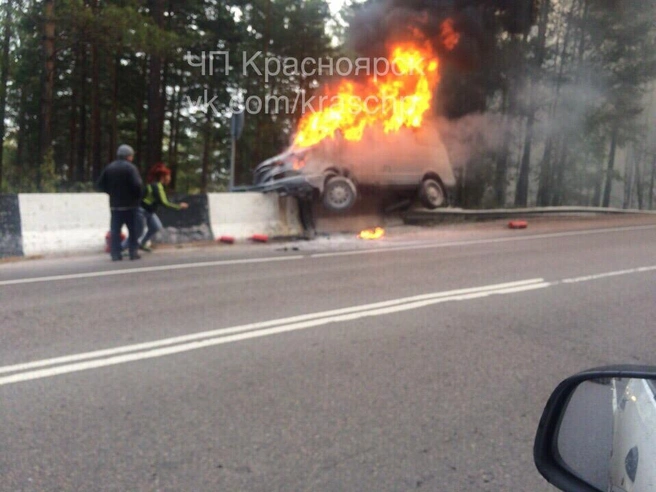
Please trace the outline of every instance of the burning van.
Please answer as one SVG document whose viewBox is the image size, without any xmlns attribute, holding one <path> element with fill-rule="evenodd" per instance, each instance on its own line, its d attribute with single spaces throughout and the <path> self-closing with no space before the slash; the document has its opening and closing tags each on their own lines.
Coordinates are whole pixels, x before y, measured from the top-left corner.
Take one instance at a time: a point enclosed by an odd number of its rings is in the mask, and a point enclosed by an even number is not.
<svg viewBox="0 0 656 492">
<path fill-rule="evenodd" d="M 302 197 L 319 196 L 327 209 L 334 211 L 345 211 L 352 207 L 363 187 L 390 191 L 398 195 L 416 196 L 423 206 L 432 209 L 448 205 L 450 191 L 455 185 L 455 179 L 446 150 L 436 129 L 427 122 L 418 128 L 403 128 L 391 134 L 373 130 L 364 133 L 360 141 L 348 141 L 338 134 L 334 137 L 325 139 L 309 147 L 291 147 L 285 152 L 261 163 L 254 172 L 255 189 Z"/>
<path fill-rule="evenodd" d="M 343 79 L 339 85 L 325 88 L 333 104 L 304 114 L 299 123 L 293 142 L 289 150 L 260 164 L 255 171 L 255 187 L 265 191 L 278 191 L 295 195 L 318 194 L 327 208 L 336 211 L 345 211 L 353 205 L 362 186 L 390 189 L 399 192 L 416 194 L 425 207 L 436 208 L 448 204 L 448 190 L 455 182 L 448 156 L 436 127 L 430 120 L 433 96 L 440 79 L 440 61 L 428 40 L 413 39 L 388 44 L 388 62 L 391 70 L 383 75 L 374 74 L 359 80 Z M 449 18 L 441 25 L 441 38 L 446 50 L 451 50 L 460 40 L 453 28 L 453 23 Z"/>
</svg>

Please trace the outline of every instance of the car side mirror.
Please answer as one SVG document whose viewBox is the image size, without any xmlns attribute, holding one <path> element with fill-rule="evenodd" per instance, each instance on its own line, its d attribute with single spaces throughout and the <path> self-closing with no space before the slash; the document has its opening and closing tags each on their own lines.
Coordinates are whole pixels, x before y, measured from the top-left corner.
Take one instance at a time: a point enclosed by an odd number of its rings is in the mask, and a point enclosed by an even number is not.
<svg viewBox="0 0 656 492">
<path fill-rule="evenodd" d="M 656 491 L 656 367 L 616 366 L 587 371 L 568 378 L 556 388 L 546 405 L 537 431 L 534 448 L 534 460 L 539 471 L 551 484 L 564 491 L 603 492 Z"/>
</svg>

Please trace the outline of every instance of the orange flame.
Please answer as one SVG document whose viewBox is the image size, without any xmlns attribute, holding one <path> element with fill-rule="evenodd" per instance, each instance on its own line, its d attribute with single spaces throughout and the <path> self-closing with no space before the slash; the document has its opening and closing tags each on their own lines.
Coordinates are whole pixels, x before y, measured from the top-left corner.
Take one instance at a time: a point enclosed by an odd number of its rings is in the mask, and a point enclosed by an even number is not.
<svg viewBox="0 0 656 492">
<path fill-rule="evenodd" d="M 460 34 L 454 30 L 453 21 L 452 19 L 447 19 L 442 23 L 441 28 L 441 40 L 446 49 L 450 51 L 453 50 L 458 43 L 460 39 Z"/>
<path fill-rule="evenodd" d="M 307 113 L 300 121 L 294 145 L 298 147 L 309 147 L 340 132 L 347 141 L 360 141 L 366 129 L 375 126 L 381 126 L 385 133 L 396 132 L 402 127 L 417 128 L 421 126 L 424 114 L 430 109 L 433 92 L 439 80 L 439 61 L 429 48 L 422 48 L 411 43 L 394 45 L 391 50 L 389 73 L 381 77 L 370 77 L 365 84 L 358 85 L 351 81 L 344 81 L 338 87 L 335 95 L 330 98 L 331 106 L 316 112 Z"/>
<path fill-rule="evenodd" d="M 377 227 L 373 229 L 367 229 L 363 230 L 359 233 L 358 238 L 366 240 L 374 240 L 382 238 L 385 234 L 385 230 L 381 227 Z"/>
</svg>

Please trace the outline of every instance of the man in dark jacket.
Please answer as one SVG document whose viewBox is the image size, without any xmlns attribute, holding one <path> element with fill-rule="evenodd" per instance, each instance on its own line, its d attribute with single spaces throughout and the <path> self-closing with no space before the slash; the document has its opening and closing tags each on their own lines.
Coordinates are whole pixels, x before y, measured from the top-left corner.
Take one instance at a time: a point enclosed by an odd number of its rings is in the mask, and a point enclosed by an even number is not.
<svg viewBox="0 0 656 492">
<path fill-rule="evenodd" d="M 138 170 L 132 162 L 134 154 L 133 149 L 128 145 L 121 145 L 117 151 L 117 159 L 105 167 L 100 176 L 96 185 L 97 189 L 108 194 L 110 198 L 111 222 L 110 228 L 111 232 L 111 255 L 112 261 L 122 260 L 121 245 L 121 230 L 124 223 L 127 227 L 129 235 L 129 244 L 130 260 L 139 260 L 138 249 L 138 241 L 139 233 L 137 221 L 137 212 L 142 195 L 143 184 Z"/>
</svg>

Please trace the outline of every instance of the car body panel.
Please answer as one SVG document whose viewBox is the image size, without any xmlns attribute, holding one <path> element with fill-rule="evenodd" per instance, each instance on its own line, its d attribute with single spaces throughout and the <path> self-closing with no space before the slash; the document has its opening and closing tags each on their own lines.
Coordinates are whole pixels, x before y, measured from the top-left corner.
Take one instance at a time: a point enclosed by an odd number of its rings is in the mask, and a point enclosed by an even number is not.
<svg viewBox="0 0 656 492">
<path fill-rule="evenodd" d="M 381 131 L 366 132 L 362 140 L 358 142 L 349 142 L 339 136 L 325 140 L 314 146 L 306 148 L 292 148 L 261 163 L 254 172 L 254 185 L 251 189 L 257 191 L 276 191 L 287 194 L 304 195 L 316 190 L 322 194 L 327 176 L 334 174 L 346 175 L 359 186 L 385 187 L 400 190 L 416 191 L 424 177 L 437 177 L 447 189 L 454 187 L 456 182 L 447 151 L 437 130 L 432 124 L 427 124 L 418 129 L 403 129 L 397 132 L 386 134 Z"/>
<path fill-rule="evenodd" d="M 609 490 L 616 492 L 634 492 L 646 490 L 654 490 L 656 486 L 656 421 L 656 397 L 654 382 L 642 379 L 625 379 L 614 381 L 614 413 L 613 451 L 611 458 L 609 476 Z"/>
</svg>

